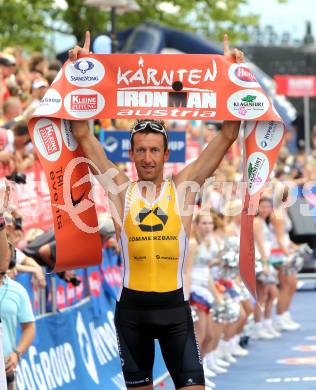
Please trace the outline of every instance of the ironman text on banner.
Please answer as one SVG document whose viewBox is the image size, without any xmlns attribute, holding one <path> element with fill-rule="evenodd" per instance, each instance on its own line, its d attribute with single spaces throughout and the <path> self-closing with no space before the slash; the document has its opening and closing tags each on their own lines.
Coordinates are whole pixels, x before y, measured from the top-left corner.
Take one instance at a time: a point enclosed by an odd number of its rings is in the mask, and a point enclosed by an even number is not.
<svg viewBox="0 0 316 390">
<path fill-rule="evenodd" d="M 93 265 L 101 259 L 101 247 L 97 226 L 97 219 L 92 197 L 89 177 L 88 162 L 83 157 L 82 151 L 72 135 L 70 121 L 103 118 L 124 118 L 185 119 L 246 121 L 245 130 L 245 159 L 244 180 L 248 183 L 247 187 L 242 221 L 240 269 L 242 277 L 250 291 L 255 294 L 254 256 L 252 230 L 253 210 L 265 183 L 268 179 L 282 142 L 284 127 L 279 116 L 246 64 L 233 63 L 220 55 L 162 55 L 119 54 L 115 55 L 90 55 L 82 56 L 74 62 L 66 62 L 44 97 L 29 124 L 30 133 L 47 177 L 51 196 L 57 244 L 57 258 L 54 269 L 59 270 Z"/>
</svg>

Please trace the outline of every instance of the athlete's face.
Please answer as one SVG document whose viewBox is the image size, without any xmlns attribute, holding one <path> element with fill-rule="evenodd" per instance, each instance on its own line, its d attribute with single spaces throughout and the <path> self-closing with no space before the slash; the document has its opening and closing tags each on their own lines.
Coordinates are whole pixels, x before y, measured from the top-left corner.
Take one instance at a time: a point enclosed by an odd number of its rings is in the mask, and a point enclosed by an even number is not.
<svg viewBox="0 0 316 390">
<path fill-rule="evenodd" d="M 213 220 L 211 216 L 200 216 L 199 223 L 198 221 L 197 227 L 199 234 L 204 237 L 211 233 L 213 230 L 214 224 Z"/>
<path fill-rule="evenodd" d="M 259 206 L 258 211 L 259 216 L 264 219 L 268 218 L 271 215 L 272 211 L 272 206 L 270 202 L 268 201 L 262 201 Z"/>
<path fill-rule="evenodd" d="M 134 144 L 133 150 L 130 150 L 130 158 L 134 163 L 140 180 L 149 181 L 153 181 L 162 180 L 164 164 L 169 158 L 169 150 L 164 151 L 164 139 L 162 134 L 150 133 L 140 133 L 135 134 L 133 138 Z"/>
</svg>

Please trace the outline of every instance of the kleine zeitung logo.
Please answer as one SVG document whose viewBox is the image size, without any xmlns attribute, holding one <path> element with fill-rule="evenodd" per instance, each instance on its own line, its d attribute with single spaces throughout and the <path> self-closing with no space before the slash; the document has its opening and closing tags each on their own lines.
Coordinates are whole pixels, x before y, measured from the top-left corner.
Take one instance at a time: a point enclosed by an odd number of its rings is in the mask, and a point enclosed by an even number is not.
<svg viewBox="0 0 316 390">
<path fill-rule="evenodd" d="M 37 148 L 40 153 L 46 160 L 51 161 L 57 161 L 61 155 L 62 147 L 62 138 L 60 130 L 56 124 L 50 119 L 43 118 L 37 121 L 34 126 L 34 141 Z"/>
<path fill-rule="evenodd" d="M 78 95 L 72 94 L 71 96 L 71 100 L 70 107 L 72 111 L 86 111 L 95 110 L 97 109 L 98 97 L 96 94 L 82 95 Z"/>
<path fill-rule="evenodd" d="M 64 100 L 64 106 L 66 111 L 72 116 L 76 118 L 88 119 L 100 113 L 103 109 L 105 105 L 105 101 L 103 96 L 98 92 L 93 90 L 87 89 L 78 89 L 67 94 Z"/>
<path fill-rule="evenodd" d="M 78 59 L 76 62 L 70 62 L 66 65 L 65 72 L 66 79 L 73 85 L 80 87 L 90 87 L 95 85 L 102 81 L 104 77 L 105 73 L 105 69 L 101 62 L 93 58 L 87 57 Z"/>
</svg>

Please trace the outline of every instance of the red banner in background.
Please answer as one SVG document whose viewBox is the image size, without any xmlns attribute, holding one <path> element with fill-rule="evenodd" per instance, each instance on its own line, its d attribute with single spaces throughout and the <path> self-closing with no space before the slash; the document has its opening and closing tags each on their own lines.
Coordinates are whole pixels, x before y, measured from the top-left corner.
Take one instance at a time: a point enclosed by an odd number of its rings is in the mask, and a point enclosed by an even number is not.
<svg viewBox="0 0 316 390">
<path fill-rule="evenodd" d="M 82 152 L 72 135 L 69 120 L 83 120 L 101 118 L 131 118 L 222 120 L 259 120 L 265 138 L 247 156 L 248 172 L 253 164 L 253 171 L 247 176 L 250 201 L 257 196 L 257 189 L 267 181 L 273 165 L 267 146 L 277 138 L 269 126 L 273 121 L 280 122 L 280 118 L 247 65 L 228 62 L 222 55 L 141 55 L 119 54 L 117 55 L 91 55 L 82 57 L 75 61 L 66 63 L 45 95 L 30 124 L 30 133 L 47 177 L 51 196 L 54 223 L 57 242 L 57 262 L 55 270 L 93 265 L 99 262 L 101 252 L 98 234 L 89 230 L 97 225 L 95 208 L 90 195 L 91 186 L 88 177 L 88 162 L 83 160 Z M 253 279 L 246 268 L 241 274 L 249 289 L 256 294 L 247 281 Z M 279 137 L 279 144 L 273 147 L 276 154 L 283 137 Z M 249 236 L 243 245 L 252 243 L 253 237 Z M 258 162 L 257 153 L 262 153 L 262 164 Z M 277 129 L 283 134 L 283 125 Z M 71 165 L 71 174 L 65 173 Z M 86 230 L 79 227 L 82 221 Z M 253 121 L 253 128 L 257 126 Z"/>
<path fill-rule="evenodd" d="M 283 95 L 291 97 L 311 97 L 316 96 L 316 76 L 304 75 L 277 75 L 273 78 L 276 83 L 276 94 Z"/>
</svg>

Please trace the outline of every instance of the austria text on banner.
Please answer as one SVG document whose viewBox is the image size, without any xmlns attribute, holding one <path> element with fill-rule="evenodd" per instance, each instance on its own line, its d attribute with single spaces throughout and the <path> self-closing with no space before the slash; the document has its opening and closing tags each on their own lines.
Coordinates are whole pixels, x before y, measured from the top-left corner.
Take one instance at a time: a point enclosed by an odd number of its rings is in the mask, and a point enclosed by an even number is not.
<svg viewBox="0 0 316 390">
<path fill-rule="evenodd" d="M 79 158 L 83 154 L 72 135 L 70 121 L 103 118 L 197 119 L 204 120 L 236 120 L 247 121 L 245 138 L 246 164 L 244 178 L 248 182 L 246 201 L 243 211 L 249 206 L 252 212 L 262 189 L 270 174 L 283 139 L 284 127 L 279 116 L 247 65 L 229 62 L 223 55 L 163 55 L 118 54 L 114 55 L 95 55 L 83 56 L 74 62 L 67 62 L 59 73 L 44 97 L 30 122 L 30 132 L 49 182 L 57 244 L 57 259 L 54 269 L 58 270 L 93 265 L 101 260 L 101 246 L 96 227 L 97 221 L 94 205 L 92 200 L 87 162 Z M 252 214 L 247 211 L 243 216 L 240 266 L 243 279 L 251 292 L 255 295 L 255 283 L 253 261 Z"/>
</svg>

